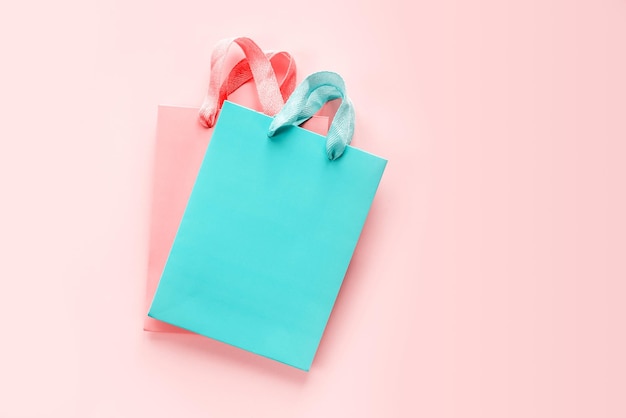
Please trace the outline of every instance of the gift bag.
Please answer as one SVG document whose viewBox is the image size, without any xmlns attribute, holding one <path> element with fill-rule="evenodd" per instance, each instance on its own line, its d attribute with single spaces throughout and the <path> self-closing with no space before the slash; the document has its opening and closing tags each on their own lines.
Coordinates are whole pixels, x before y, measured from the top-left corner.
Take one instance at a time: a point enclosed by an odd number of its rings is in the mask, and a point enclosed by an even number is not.
<svg viewBox="0 0 626 418">
<path fill-rule="evenodd" d="M 253 78 L 259 98 L 256 104 L 256 98 L 239 94 L 239 101 L 250 107 L 264 109 L 270 114 L 275 114 L 281 103 L 288 98 L 295 88 L 296 69 L 293 57 L 286 52 L 264 53 L 250 40 L 246 38 L 221 40 L 212 55 L 210 87 L 201 109 L 188 107 L 160 106 L 158 110 L 152 208 L 150 229 L 149 258 L 146 294 L 146 313 L 154 295 L 172 244 L 213 130 L 207 128 L 212 125 L 216 115 L 224 100 Z M 220 86 L 221 77 L 225 71 L 228 48 L 233 43 L 240 45 L 245 55 L 232 69 Z M 146 316 L 143 327 L 146 331 L 169 332 L 186 332 L 181 329 Z M 329 120 L 325 117 L 318 117 L 309 121 L 307 128 L 323 134 L 327 131 Z M 277 80 L 274 70 L 282 76 L 276 85 L 263 80 Z M 202 116 L 198 123 L 199 112 Z"/>
<path fill-rule="evenodd" d="M 149 312 L 151 317 L 302 369 L 309 370 L 385 167 L 386 160 L 348 145 L 354 131 L 354 112 L 342 79 L 335 73 L 324 72 L 311 75 L 298 87 L 275 118 L 226 101 L 208 147 Z M 311 117 L 325 102 L 337 98 L 342 100 L 326 137 L 293 126 Z"/>
</svg>

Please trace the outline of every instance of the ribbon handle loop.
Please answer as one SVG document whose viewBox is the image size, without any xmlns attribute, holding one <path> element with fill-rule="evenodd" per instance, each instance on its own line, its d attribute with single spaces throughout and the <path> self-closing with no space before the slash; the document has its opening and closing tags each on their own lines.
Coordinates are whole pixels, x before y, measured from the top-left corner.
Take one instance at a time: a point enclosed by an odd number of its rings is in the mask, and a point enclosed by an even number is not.
<svg viewBox="0 0 626 418">
<path fill-rule="evenodd" d="M 269 60 L 274 70 L 281 68 L 285 68 L 283 77 L 279 82 L 280 93 L 285 102 L 295 89 L 296 83 L 296 67 L 294 58 L 287 52 L 281 51 L 279 52 L 267 52 L 266 56 Z M 217 109 L 221 109 L 224 101 L 235 91 L 240 87 L 253 79 L 253 77 L 248 59 L 244 57 L 233 67 L 227 79 L 223 82 L 221 86 L 217 103 Z M 216 100 L 207 100 L 212 103 Z"/>
<path fill-rule="evenodd" d="M 255 82 L 263 113 L 272 116 L 278 113 L 284 104 L 284 100 L 292 92 L 295 85 L 295 63 L 291 55 L 285 52 L 271 53 L 265 54 L 254 41 L 246 37 L 240 37 L 222 40 L 216 46 L 211 57 L 211 74 L 208 92 L 199 112 L 199 118 L 202 125 L 208 128 L 214 126 L 218 111 L 228 95 L 252 78 Z M 228 78 L 222 83 L 222 75 L 227 54 L 230 47 L 234 43 L 240 46 L 246 57 L 238 62 L 229 74 Z M 273 67 L 279 60 L 288 60 L 288 66 L 284 78 L 279 85 Z"/>
<path fill-rule="evenodd" d="M 337 111 L 328 132 L 326 143 L 326 150 L 329 160 L 336 160 L 341 156 L 351 141 L 354 133 L 355 119 L 355 114 L 353 105 L 346 93 L 345 82 L 338 73 L 324 71 L 312 74 L 305 79 L 295 90 L 282 109 L 276 116 L 269 127 L 268 136 L 273 137 L 281 127 L 292 125 L 298 125 L 311 118 L 327 102 L 336 99 L 343 99 Z"/>
</svg>

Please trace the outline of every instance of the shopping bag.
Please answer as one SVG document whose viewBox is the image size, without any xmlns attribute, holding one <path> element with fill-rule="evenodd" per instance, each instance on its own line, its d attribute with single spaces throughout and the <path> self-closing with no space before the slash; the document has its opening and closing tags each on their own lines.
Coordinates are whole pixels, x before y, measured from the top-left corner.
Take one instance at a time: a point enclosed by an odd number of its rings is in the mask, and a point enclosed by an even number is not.
<svg viewBox="0 0 626 418">
<path fill-rule="evenodd" d="M 297 88 L 279 114 L 274 118 L 230 102 L 225 102 L 177 233 L 149 313 L 151 317 L 302 369 L 309 370 L 385 167 L 386 160 L 348 145 L 354 131 L 354 112 L 341 78 L 335 73 L 324 72 L 311 75 Z M 326 138 L 293 125 L 310 118 L 325 102 L 337 98 L 342 99 Z"/>
<path fill-rule="evenodd" d="M 243 85 L 254 79 L 259 98 L 237 92 L 239 102 L 249 107 L 262 109 L 265 104 L 287 99 L 295 88 L 296 70 L 294 58 L 286 52 L 274 52 L 264 53 L 251 41 L 241 44 L 245 57 L 236 63 L 220 85 L 220 80 L 225 70 L 225 61 L 229 46 L 237 40 L 229 39 L 220 42 L 213 53 L 210 86 L 209 90 L 201 108 L 166 106 L 159 106 L 158 111 L 152 202 L 146 296 L 146 313 L 154 295 L 172 244 L 213 130 L 207 129 L 224 102 Z M 187 332 L 181 329 L 146 316 L 143 330 L 159 332 Z M 317 117 L 308 121 L 307 128 L 325 134 L 328 127 L 328 117 Z M 281 77 L 277 87 L 259 89 L 258 81 L 272 76 L 274 69 Z M 198 113 L 202 115 L 198 124 Z M 255 79 L 251 67 L 255 69 Z"/>
</svg>

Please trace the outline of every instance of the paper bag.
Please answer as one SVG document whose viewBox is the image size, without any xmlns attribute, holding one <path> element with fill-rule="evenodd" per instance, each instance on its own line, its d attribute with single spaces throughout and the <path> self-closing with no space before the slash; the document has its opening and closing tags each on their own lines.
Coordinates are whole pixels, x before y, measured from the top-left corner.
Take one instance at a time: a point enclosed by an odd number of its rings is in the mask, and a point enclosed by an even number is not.
<svg viewBox="0 0 626 418">
<path fill-rule="evenodd" d="M 285 363 L 304 370 L 309 369 L 345 274 L 387 161 L 348 145 L 354 128 L 354 113 L 340 77 L 333 73 L 318 73 L 309 77 L 294 93 L 276 119 L 230 102 L 225 103 L 200 169 L 172 247 L 149 313 L 154 318 Z M 328 99 L 343 98 L 327 138 L 295 126 L 285 126 L 307 119 Z"/>
</svg>

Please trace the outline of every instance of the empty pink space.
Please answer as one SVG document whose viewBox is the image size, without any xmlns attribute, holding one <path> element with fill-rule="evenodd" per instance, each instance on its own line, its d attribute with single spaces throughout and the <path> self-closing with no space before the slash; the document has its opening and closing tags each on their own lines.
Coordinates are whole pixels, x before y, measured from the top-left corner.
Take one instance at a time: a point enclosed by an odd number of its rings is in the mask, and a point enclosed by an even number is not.
<svg viewBox="0 0 626 418">
<path fill-rule="evenodd" d="M 623 0 L 437 1 L 321 1 L 314 4 L 270 0 L 265 2 L 149 1 L 61 1 L 6 4 L 0 14 L 0 144 L 0 237 L 0 418 L 225 417 L 315 418 L 320 417 L 539 418 L 626 417 L 625 257 L 626 249 L 626 123 L 626 4 Z M 264 48 L 292 52 L 298 64 L 299 78 L 320 69 L 340 72 L 358 113 L 354 145 L 390 160 L 311 372 L 305 373 L 208 339 L 182 334 L 154 334 L 143 332 L 157 105 L 200 106 L 208 85 L 211 48 L 220 38 L 248 35 Z"/>
</svg>

